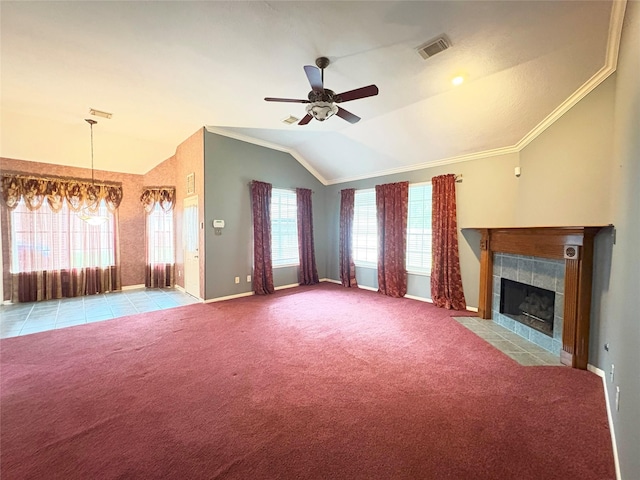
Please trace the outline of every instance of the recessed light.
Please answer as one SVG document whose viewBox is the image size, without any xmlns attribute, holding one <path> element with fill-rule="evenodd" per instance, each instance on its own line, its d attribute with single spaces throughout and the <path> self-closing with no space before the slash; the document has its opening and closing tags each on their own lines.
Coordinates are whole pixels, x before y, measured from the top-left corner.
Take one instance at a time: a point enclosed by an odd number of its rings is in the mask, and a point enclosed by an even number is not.
<svg viewBox="0 0 640 480">
<path fill-rule="evenodd" d="M 452 84 L 456 86 L 461 85 L 464 81 L 464 77 L 462 76 L 457 76 L 452 79 Z"/>
</svg>

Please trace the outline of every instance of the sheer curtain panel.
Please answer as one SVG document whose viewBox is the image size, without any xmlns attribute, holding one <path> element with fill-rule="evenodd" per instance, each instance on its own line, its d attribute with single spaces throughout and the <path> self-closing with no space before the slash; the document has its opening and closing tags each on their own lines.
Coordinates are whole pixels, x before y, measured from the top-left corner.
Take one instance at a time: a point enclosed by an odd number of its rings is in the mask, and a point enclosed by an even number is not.
<svg viewBox="0 0 640 480">
<path fill-rule="evenodd" d="M 160 288 L 172 288 L 175 284 L 174 220 L 175 187 L 147 187 L 142 192 L 140 200 L 147 215 L 145 232 L 146 238 L 146 252 L 147 260 L 145 276 L 145 287 Z"/>
<path fill-rule="evenodd" d="M 26 302 L 93 294 L 121 289 L 118 232 L 118 219 L 117 210 L 123 197 L 121 185 L 96 183 L 73 179 L 51 178 L 8 174 L 2 176 L 2 196 L 8 210 L 11 259 L 10 272 L 11 277 L 12 301 Z M 100 225 L 91 225 L 83 221 L 77 213 L 84 208 L 108 219 Z"/>
</svg>

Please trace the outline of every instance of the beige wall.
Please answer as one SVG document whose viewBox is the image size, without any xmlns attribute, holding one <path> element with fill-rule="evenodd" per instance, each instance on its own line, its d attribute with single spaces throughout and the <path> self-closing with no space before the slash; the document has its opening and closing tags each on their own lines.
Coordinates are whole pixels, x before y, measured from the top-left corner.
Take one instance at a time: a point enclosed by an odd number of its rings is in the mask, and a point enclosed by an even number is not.
<svg viewBox="0 0 640 480">
<path fill-rule="evenodd" d="M 611 209 L 611 179 L 613 163 L 612 152 L 613 130 L 613 110 L 615 94 L 615 77 L 611 76 L 571 109 L 520 152 L 521 176 L 518 182 L 517 200 L 515 204 L 515 226 L 578 225 L 605 225 L 612 222 Z"/>
</svg>

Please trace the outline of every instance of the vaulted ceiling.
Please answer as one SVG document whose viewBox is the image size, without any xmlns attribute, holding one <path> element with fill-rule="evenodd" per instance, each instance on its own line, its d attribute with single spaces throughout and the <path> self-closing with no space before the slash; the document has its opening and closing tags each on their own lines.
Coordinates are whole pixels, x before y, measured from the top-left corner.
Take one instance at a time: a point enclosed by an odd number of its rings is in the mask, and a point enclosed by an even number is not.
<svg viewBox="0 0 640 480">
<path fill-rule="evenodd" d="M 96 169 L 143 174 L 173 154 L 177 145 L 204 125 L 215 132 L 289 151 L 325 184 L 474 158 L 480 155 L 518 150 L 614 71 L 624 2 L 600 1 L 513 1 L 365 1 L 155 2 L 1 2 L 1 133 L 0 156 L 84 167 L 89 166 L 89 107 L 113 113 L 111 120 L 99 118 L 94 128 Z M 306 98 L 310 88 L 302 66 L 313 65 L 318 56 L 327 56 L 332 62 L 325 71 L 325 87 L 340 92 L 376 83 L 380 95 L 341 104 L 363 120 L 353 125 L 337 117 L 303 126 L 282 123 L 287 116 L 304 117 L 304 104 L 264 102 L 264 97 Z M 424 61 L 415 49 L 444 33 L 452 47 Z M 460 74 L 466 79 L 462 85 L 452 86 L 451 79 Z"/>
</svg>

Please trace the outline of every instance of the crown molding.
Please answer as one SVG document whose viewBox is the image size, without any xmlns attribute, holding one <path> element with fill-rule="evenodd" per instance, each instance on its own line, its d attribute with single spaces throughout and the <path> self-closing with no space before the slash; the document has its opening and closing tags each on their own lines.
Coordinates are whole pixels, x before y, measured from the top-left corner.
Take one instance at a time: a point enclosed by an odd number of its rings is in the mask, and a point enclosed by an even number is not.
<svg viewBox="0 0 640 480">
<path fill-rule="evenodd" d="M 351 177 L 345 177 L 329 180 L 328 185 L 344 183 L 400 173 L 402 173 L 441 166 L 459 163 L 514 153 L 520 152 L 514 145 L 510 147 L 505 147 L 452 157 L 401 167 L 380 171 L 369 174 Z"/>
<path fill-rule="evenodd" d="M 609 27 L 605 63 L 605 65 L 599 70 L 585 83 L 518 142 L 515 146 L 519 152 L 554 123 L 581 100 L 598 86 L 616 70 L 617 66 L 618 54 L 624 16 L 627 0 L 613 0 L 612 5 Z"/>
<path fill-rule="evenodd" d="M 569 110 L 610 76 L 617 68 L 618 55 L 627 0 L 613 0 L 611 10 L 605 61 L 605 65 L 544 119 L 515 144 L 510 146 L 426 162 L 418 164 L 375 172 L 363 175 L 327 180 L 315 169 L 294 149 L 234 132 L 228 131 L 218 127 L 206 126 L 207 131 L 250 143 L 290 154 L 317 179 L 324 185 L 331 185 L 430 168 L 487 158 L 508 154 L 518 153 L 560 118 Z"/>
<path fill-rule="evenodd" d="M 252 137 L 250 136 L 227 130 L 223 128 L 211 126 L 205 126 L 206 131 L 238 140 L 289 154 L 295 159 L 319 181 L 324 185 L 328 185 L 328 181 L 313 167 L 307 162 L 305 158 L 294 149 L 281 145 Z"/>
</svg>

